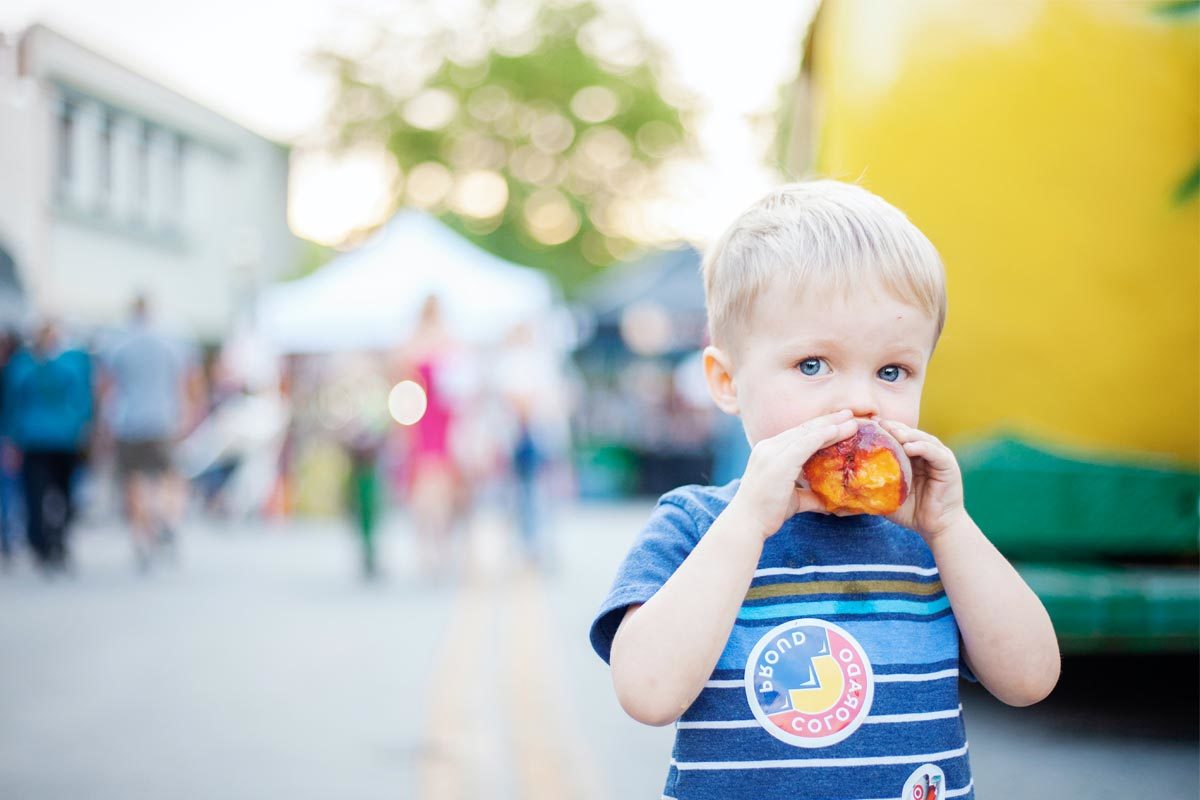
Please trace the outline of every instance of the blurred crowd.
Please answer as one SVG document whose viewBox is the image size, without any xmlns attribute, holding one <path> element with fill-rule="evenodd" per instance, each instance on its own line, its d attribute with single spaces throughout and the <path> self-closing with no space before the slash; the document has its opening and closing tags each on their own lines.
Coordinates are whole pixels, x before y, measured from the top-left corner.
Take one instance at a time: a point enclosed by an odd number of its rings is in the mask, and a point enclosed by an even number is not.
<svg viewBox="0 0 1200 800">
<path fill-rule="evenodd" d="M 217 347 L 205 347 L 164 333 L 146 297 L 133 300 L 125 326 L 79 336 L 48 318 L 26 331 L 9 330 L 0 341 L 0 547 L 6 569 L 23 551 L 46 576 L 72 571 L 71 529 L 81 513 L 118 515 L 128 532 L 133 566 L 143 572 L 175 557 L 179 530 L 191 513 L 238 520 L 305 514 L 342 514 L 352 521 L 360 543 L 364 575 L 376 575 L 379 522 L 392 510 L 407 516 L 416 544 L 417 570 L 434 580 L 457 569 L 459 538 L 474 509 L 485 503 L 509 513 L 518 550 L 530 563 L 544 565 L 552 555 L 546 531 L 554 499 L 572 491 L 568 454 L 570 394 L 564 354 L 549 346 L 536 320 L 514 326 L 503 340 L 487 346 L 460 341 L 446 323 L 438 296 L 428 296 L 409 336 L 389 351 L 283 356 L 247 327 Z"/>
<path fill-rule="evenodd" d="M 2 442 L 0 532 L 4 564 L 9 565 L 23 542 L 40 570 L 49 574 L 71 570 L 70 532 L 83 495 L 93 496 L 97 474 L 113 475 L 120 508 L 129 528 L 135 560 L 140 569 L 148 569 L 155 552 L 170 547 L 186 503 L 186 489 L 174 462 L 173 447 L 205 411 L 204 387 L 194 349 L 154 330 L 146 298 L 133 301 L 127 325 L 118 330 L 96 331 L 88 341 L 70 337 L 58 320 L 43 319 L 24 337 L 16 330 L 6 332 L 0 350 L 0 438 Z"/>
<path fill-rule="evenodd" d="M 348 503 L 362 540 L 364 573 L 375 571 L 375 533 L 381 508 L 398 507 L 408 516 L 415 539 L 418 567 L 428 578 L 444 577 L 456 568 L 462 530 L 480 504 L 502 509 L 510 516 L 519 552 L 530 563 L 543 564 L 552 557 L 548 531 L 549 514 L 556 501 L 573 493 L 569 455 L 571 392 L 564 352 L 551 345 L 536 319 L 514 325 L 499 342 L 483 345 L 460 339 L 447 322 L 440 299 L 434 294 L 425 299 L 409 337 L 389 352 L 289 359 L 292 403 L 287 480 L 293 508 L 319 512 L 321 495 L 329 488 L 330 462 L 348 460 Z"/>
</svg>

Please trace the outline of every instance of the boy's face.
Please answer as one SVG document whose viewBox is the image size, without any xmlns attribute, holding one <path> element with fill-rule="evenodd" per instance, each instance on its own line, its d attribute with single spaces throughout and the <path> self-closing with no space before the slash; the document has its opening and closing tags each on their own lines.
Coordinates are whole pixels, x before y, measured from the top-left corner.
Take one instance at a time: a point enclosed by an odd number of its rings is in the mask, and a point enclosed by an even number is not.
<svg viewBox="0 0 1200 800">
<path fill-rule="evenodd" d="M 867 292 L 857 290 L 845 298 L 836 292 L 810 292 L 799 295 L 787 289 L 768 289 L 757 300 L 736 354 L 715 351 L 731 379 L 724 403 L 710 366 L 707 370 L 714 398 L 724 411 L 740 414 L 751 445 L 814 418 L 848 408 L 859 418 L 878 417 L 917 427 L 922 389 L 934 342 L 935 321 L 923 310 L 892 297 L 881 286 Z"/>
</svg>

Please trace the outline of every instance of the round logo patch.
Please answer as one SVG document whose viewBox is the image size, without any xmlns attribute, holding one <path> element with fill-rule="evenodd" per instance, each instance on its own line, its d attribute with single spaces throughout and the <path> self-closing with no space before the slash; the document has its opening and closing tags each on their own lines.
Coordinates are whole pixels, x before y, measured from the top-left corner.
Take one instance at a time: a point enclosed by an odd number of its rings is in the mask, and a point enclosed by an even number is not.
<svg viewBox="0 0 1200 800">
<path fill-rule="evenodd" d="M 845 629 L 824 620 L 805 618 L 778 625 L 762 637 L 752 649 L 746 666 L 745 685 L 750 708 L 761 725 L 774 737 L 789 744 L 809 748 L 826 747 L 845 740 L 862 724 L 873 702 L 874 680 L 871 665 L 861 645 Z"/>
<path fill-rule="evenodd" d="M 925 764 L 914 771 L 905 784 L 901 797 L 902 800 L 939 800 L 944 797 L 945 787 L 945 777 L 941 768 L 932 764 Z"/>
</svg>

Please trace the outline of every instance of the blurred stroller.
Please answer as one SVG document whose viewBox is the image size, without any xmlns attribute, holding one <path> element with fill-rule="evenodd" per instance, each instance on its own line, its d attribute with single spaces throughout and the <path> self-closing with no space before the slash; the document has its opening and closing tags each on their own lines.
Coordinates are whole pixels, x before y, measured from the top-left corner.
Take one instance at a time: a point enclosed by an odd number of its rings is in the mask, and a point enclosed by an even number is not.
<svg viewBox="0 0 1200 800">
<path fill-rule="evenodd" d="M 187 436 L 177 451 L 178 469 L 200 492 L 206 510 L 233 519 L 243 520 L 257 517 L 267 504 L 276 485 L 281 453 L 286 438 L 290 416 L 289 406 L 281 396 L 273 393 L 240 393 L 226 398 Z"/>
</svg>

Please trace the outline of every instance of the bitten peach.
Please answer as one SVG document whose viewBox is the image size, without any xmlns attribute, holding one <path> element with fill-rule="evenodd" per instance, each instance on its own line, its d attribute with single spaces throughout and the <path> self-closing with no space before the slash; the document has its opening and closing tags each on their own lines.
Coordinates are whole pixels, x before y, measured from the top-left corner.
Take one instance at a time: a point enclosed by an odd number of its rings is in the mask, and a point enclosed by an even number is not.
<svg viewBox="0 0 1200 800">
<path fill-rule="evenodd" d="M 827 511 L 885 515 L 895 512 L 907 499 L 912 483 L 912 468 L 910 460 L 897 440 L 871 420 L 860 420 L 858 431 L 851 437 L 817 451 L 803 466 L 802 473 L 810 488 L 822 501 Z"/>
</svg>

